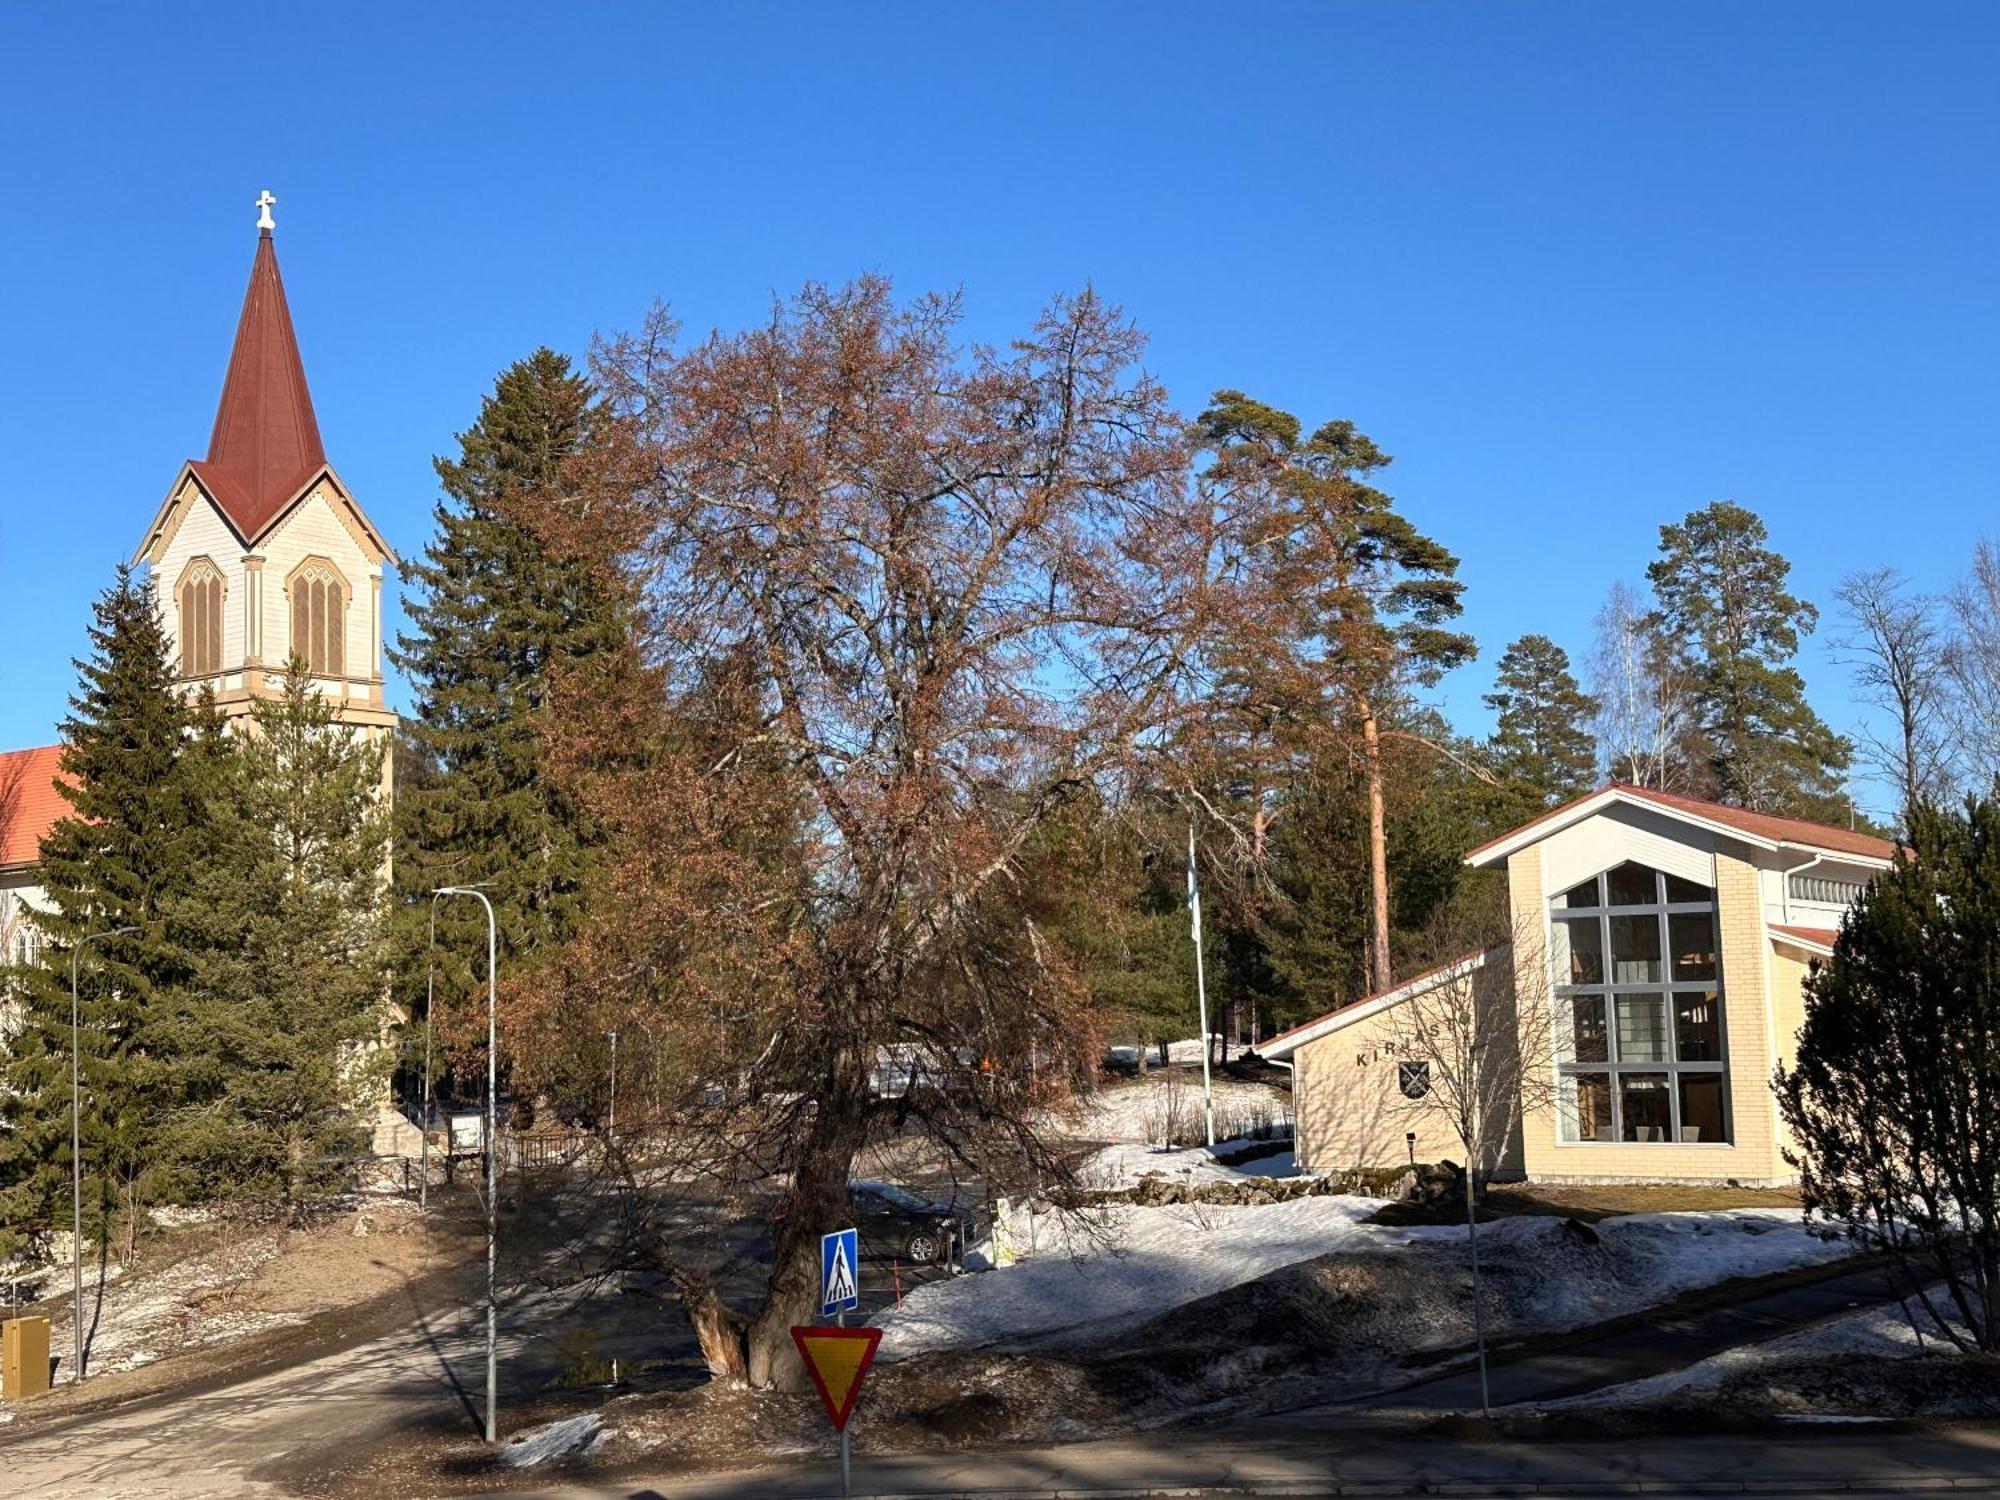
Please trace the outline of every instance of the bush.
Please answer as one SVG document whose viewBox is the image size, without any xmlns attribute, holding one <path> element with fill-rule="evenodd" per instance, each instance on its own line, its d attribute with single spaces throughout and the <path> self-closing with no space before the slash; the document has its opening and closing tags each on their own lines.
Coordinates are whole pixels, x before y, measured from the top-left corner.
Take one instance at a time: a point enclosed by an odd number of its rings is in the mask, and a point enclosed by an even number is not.
<svg viewBox="0 0 2000 1500">
<path fill-rule="evenodd" d="M 1913 813 L 1909 847 L 1848 913 L 1830 961 L 1809 974 L 1796 1067 L 1777 1071 L 1781 1107 L 1798 1149 L 1787 1157 L 1800 1171 L 1806 1209 L 1896 1253 L 1915 1300 L 1943 1338 L 1965 1351 L 2000 1349 L 2000 1054 L 2000 802 L 1970 798 L 1962 814 L 1926 808 Z"/>
</svg>

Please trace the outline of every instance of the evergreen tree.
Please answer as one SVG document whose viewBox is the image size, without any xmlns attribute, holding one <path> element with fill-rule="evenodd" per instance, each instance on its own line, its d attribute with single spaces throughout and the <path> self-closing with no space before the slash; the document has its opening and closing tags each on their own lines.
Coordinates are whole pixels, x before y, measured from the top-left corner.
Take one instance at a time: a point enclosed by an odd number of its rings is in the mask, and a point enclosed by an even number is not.
<svg viewBox="0 0 2000 1500">
<path fill-rule="evenodd" d="M 128 1251 L 142 1208 L 164 1185 L 165 1152 L 155 1125 L 170 1096 L 173 1061 L 160 1033 L 155 999 L 186 981 L 186 954 L 168 935 L 161 918 L 208 856 L 212 832 L 205 770 L 221 739 L 212 705 L 190 705 L 176 685 L 152 585 L 124 567 L 95 605 L 90 657 L 77 663 L 81 680 L 62 728 L 65 745 L 60 764 L 69 811 L 42 841 L 40 874 L 48 904 L 37 924 L 48 937 L 42 965 L 20 983 L 20 1030 L 12 1041 L 0 1122 L 0 1249 L 68 1222 L 70 1169 L 71 955 L 89 938 L 78 965 L 81 1138 L 86 1233 L 108 1248 L 112 1226 L 123 1226 Z"/>
<path fill-rule="evenodd" d="M 1650 622 L 1677 652 L 1690 685 L 1691 719 L 1688 760 L 1702 774 L 1696 792 L 1757 810 L 1833 821 L 1848 813 L 1842 788 L 1852 749 L 1806 703 L 1803 679 L 1790 663 L 1817 620 L 1817 610 L 1785 589 L 1790 563 L 1767 545 L 1767 529 L 1754 513 L 1729 501 L 1718 501 L 1661 530 L 1660 557 L 1647 568 L 1658 603 Z"/>
<path fill-rule="evenodd" d="M 1596 779 L 1596 745 L 1591 725 L 1600 705 L 1580 689 L 1565 651 L 1545 635 L 1528 634 L 1511 643 L 1498 663 L 1494 692 L 1484 695 L 1483 702 L 1497 713 L 1497 727 L 1488 747 L 1501 773 L 1538 791 L 1549 806 L 1589 791 Z"/>
<path fill-rule="evenodd" d="M 494 903 L 503 963 L 535 960 L 572 930 L 579 913 L 585 868 L 594 835 L 584 812 L 543 773 L 542 736 L 553 670 L 622 646 L 628 621 L 617 586 L 586 560 L 547 547 L 536 523 L 575 505 L 575 464 L 599 442 L 604 426 L 589 383 L 562 356 L 543 348 L 502 372 L 476 423 L 460 437 L 460 456 L 434 462 L 445 495 L 435 509 L 436 536 L 405 572 L 418 591 L 409 608 L 415 629 L 399 638 L 393 658 L 411 682 L 416 706 L 404 725 L 410 743 L 400 760 L 422 772 L 403 781 L 397 798 L 395 871 L 403 918 L 397 947 L 413 1015 L 422 1011 L 430 890 L 446 884 L 480 884 Z M 474 902 L 447 903 L 438 906 L 437 1002 L 441 1024 L 473 1015 L 484 957 L 484 919 Z"/>
<path fill-rule="evenodd" d="M 225 764 L 229 795 L 219 809 L 215 852 L 197 873 L 192 890 L 169 910 L 170 929 L 191 954 L 189 980 L 172 1006 L 168 1048 L 183 1062 L 166 1134 L 184 1193 L 227 1200 L 234 1211 L 279 1206 L 289 1215 L 342 1186 L 365 1135 L 378 1086 L 387 981 L 382 879 L 389 817 L 380 795 L 383 748 L 337 721 L 332 705 L 312 688 L 304 661 L 291 659 L 279 697 L 255 704 L 254 725 Z"/>
<path fill-rule="evenodd" d="M 1805 982 L 1805 1008 L 1793 1067 L 1779 1069 L 1776 1087 L 1807 1212 L 1842 1226 L 1862 1242 L 1890 1250 L 1906 1284 L 1912 1319 L 1964 1352 L 2000 1353 L 2000 1117 L 1991 1103 L 2000 1087 L 2000 800 L 1969 799 L 1960 813 L 1920 803 L 1910 813 L 1907 854 L 1879 876 L 1846 915 L 1830 961 L 1814 965 Z"/>
<path fill-rule="evenodd" d="M 1370 921 L 1367 950 L 1371 986 L 1387 987 L 1394 972 L 1384 739 L 1417 737 L 1398 722 L 1409 717 L 1409 694 L 1477 655 L 1472 637 L 1452 628 L 1463 611 L 1456 556 L 1417 528 L 1372 481 L 1391 459 L 1348 420 L 1328 421 L 1306 436 L 1297 418 L 1233 390 L 1223 390 L 1195 422 L 1194 433 L 1210 460 L 1202 482 L 1214 508 L 1232 517 L 1229 529 L 1247 540 L 1248 570 L 1262 570 L 1249 619 L 1237 634 L 1245 644 L 1218 666 L 1251 702 L 1278 704 L 1297 727 L 1279 741 L 1309 737 L 1321 719 L 1361 760 L 1368 800 Z"/>
</svg>

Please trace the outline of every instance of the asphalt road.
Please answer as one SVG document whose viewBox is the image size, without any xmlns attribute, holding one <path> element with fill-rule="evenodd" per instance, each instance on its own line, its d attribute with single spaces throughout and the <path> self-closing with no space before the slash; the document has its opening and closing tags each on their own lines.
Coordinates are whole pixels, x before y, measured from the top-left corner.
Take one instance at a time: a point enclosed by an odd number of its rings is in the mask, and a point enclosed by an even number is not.
<svg viewBox="0 0 2000 1500">
<path fill-rule="evenodd" d="M 2000 1493 L 2000 1433 L 1977 1427 L 1918 1433 L 1807 1427 L 1751 1437 L 1725 1436 L 1553 1444 L 1443 1437 L 1402 1428 L 1356 1426 L 1296 1439 L 1174 1432 L 1044 1449 L 1016 1449 L 871 1459 L 857 1431 L 853 1494 L 888 1497 L 1057 1497 L 1171 1495 L 1419 1495 L 1712 1496 L 1719 1493 L 1866 1496 L 1950 1488 L 1955 1493 Z M 517 1500 L 801 1500 L 839 1494 L 837 1467 L 820 1458 L 792 1466 L 727 1474 L 645 1477 L 608 1484 L 516 1490 Z"/>
<path fill-rule="evenodd" d="M 475 1272 L 411 1307 L 408 1324 L 395 1333 L 270 1373 L 231 1383 L 208 1382 L 196 1392 L 142 1396 L 114 1409 L 67 1416 L 49 1410 L 0 1429 L 0 1493 L 9 1496 L 87 1496 L 137 1500 L 276 1495 L 287 1491 L 251 1477 L 259 1469 L 296 1468 L 302 1455 L 317 1455 L 326 1477 L 337 1479 L 344 1453 L 362 1453 L 390 1435 L 429 1430 L 477 1434 L 484 1418 L 484 1315 Z M 706 1377 L 691 1330 L 676 1301 L 628 1277 L 585 1288 L 502 1292 L 498 1366 L 501 1431 L 509 1429 L 508 1409 L 615 1359 L 630 1386 L 661 1388 L 697 1383 Z M 725 1295 L 746 1303 L 760 1291 L 769 1252 L 769 1226 L 744 1221 L 730 1227 L 720 1243 L 734 1269 L 722 1285 Z M 947 1273 L 937 1268 L 912 1269 L 864 1257 L 860 1279 L 866 1313 L 890 1305 L 914 1283 Z"/>
</svg>

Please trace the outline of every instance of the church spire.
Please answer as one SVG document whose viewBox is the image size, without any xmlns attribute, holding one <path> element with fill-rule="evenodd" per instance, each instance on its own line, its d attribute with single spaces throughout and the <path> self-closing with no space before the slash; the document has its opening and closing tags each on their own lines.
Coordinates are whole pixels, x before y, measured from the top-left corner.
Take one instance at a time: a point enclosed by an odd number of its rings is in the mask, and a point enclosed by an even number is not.
<svg viewBox="0 0 2000 1500">
<path fill-rule="evenodd" d="M 260 234 L 205 464 L 195 468 L 242 535 L 253 538 L 326 460 L 275 256 L 270 209 L 275 200 L 267 191 L 258 198 Z"/>
</svg>

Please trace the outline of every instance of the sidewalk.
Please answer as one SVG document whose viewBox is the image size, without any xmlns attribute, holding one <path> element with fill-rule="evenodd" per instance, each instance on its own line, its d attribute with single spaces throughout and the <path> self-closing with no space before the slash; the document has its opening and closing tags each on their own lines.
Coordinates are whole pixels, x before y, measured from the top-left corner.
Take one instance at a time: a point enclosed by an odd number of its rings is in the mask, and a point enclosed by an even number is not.
<svg viewBox="0 0 2000 1500">
<path fill-rule="evenodd" d="M 887 1500 L 1026 1500 L 1030 1497 L 1134 1497 L 1154 1495 L 1369 1496 L 1825 1494 L 1859 1496 L 1935 1491 L 2000 1494 L 2000 1430 L 1968 1428 L 1931 1432 L 1883 1432 L 1864 1427 L 1782 1427 L 1769 1434 L 1557 1444 L 1445 1439 L 1404 1429 L 1351 1428 L 1302 1441 L 1245 1442 L 1239 1433 L 1205 1438 L 1178 1434 L 1049 1448 L 868 1459 L 857 1430 L 853 1494 Z M 640 1479 L 514 1492 L 542 1500 L 799 1500 L 839 1494 L 838 1471 L 828 1455 L 787 1469 Z"/>
</svg>

